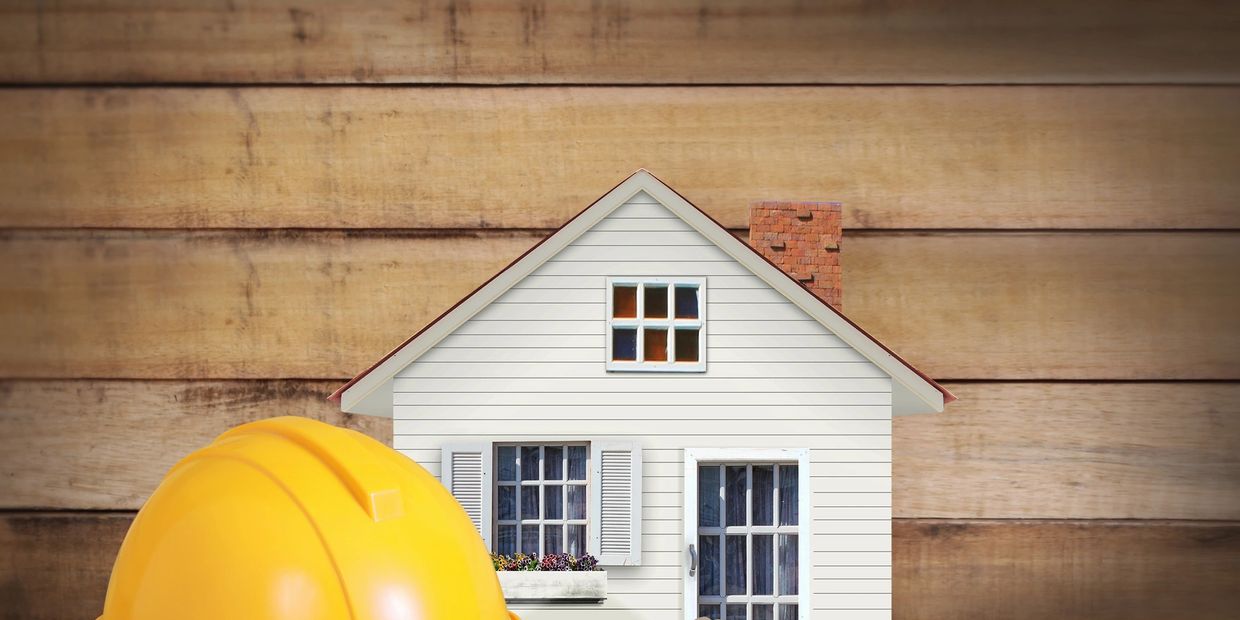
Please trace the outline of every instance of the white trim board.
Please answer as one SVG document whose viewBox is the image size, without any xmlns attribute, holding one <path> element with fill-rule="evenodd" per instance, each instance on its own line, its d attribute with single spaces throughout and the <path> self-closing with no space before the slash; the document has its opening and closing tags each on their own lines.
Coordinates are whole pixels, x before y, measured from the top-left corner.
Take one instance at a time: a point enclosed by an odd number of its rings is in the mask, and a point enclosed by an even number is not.
<svg viewBox="0 0 1240 620">
<path fill-rule="evenodd" d="M 392 417 L 391 384 L 394 376 L 523 279 L 640 192 L 645 192 L 802 310 L 893 378 L 893 415 L 939 412 L 955 397 L 893 354 L 883 345 L 763 257 L 646 170 L 637 171 L 415 336 L 392 352 L 377 365 L 356 377 L 334 394 L 344 412 Z"/>
</svg>

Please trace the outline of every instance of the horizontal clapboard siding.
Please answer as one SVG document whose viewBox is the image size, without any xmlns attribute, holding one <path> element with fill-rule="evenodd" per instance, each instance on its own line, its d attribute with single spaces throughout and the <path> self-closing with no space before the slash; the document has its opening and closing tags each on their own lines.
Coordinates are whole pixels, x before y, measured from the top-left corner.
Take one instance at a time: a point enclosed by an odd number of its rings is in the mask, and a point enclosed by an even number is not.
<svg viewBox="0 0 1240 620">
<path fill-rule="evenodd" d="M 638 195 L 430 350 L 399 374 L 394 383 L 393 445 L 435 474 L 444 473 L 437 446 L 464 441 L 622 439 L 643 446 L 641 566 L 613 571 L 612 579 L 624 575 L 625 585 L 611 589 L 601 610 L 626 609 L 639 618 L 680 619 L 683 549 L 683 449 L 690 447 L 802 447 L 811 449 L 811 536 L 812 608 L 825 610 L 866 609 L 880 614 L 891 607 L 891 378 L 643 193 Z M 702 374 L 607 373 L 605 369 L 606 275 L 706 276 L 707 372 Z M 622 525 L 602 531 L 603 553 L 625 548 L 627 531 Z M 602 510 L 628 510 L 621 489 L 604 489 Z M 541 609 L 522 607 L 522 618 L 555 618 Z M 603 461 L 604 470 L 628 464 Z"/>
</svg>

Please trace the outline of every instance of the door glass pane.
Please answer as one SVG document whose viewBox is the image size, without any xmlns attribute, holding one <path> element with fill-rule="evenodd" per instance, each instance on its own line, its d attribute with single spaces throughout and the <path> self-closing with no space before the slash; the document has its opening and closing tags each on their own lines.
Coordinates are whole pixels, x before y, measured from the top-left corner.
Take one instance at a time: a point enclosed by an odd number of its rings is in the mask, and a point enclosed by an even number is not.
<svg viewBox="0 0 1240 620">
<path fill-rule="evenodd" d="M 536 519 L 540 518 L 539 505 L 539 487 L 535 486 L 522 486 L 520 491 L 521 503 L 521 519 Z"/>
<path fill-rule="evenodd" d="M 707 618 L 711 620 L 721 620 L 721 615 L 720 605 L 716 604 L 711 605 L 699 605 L 699 618 Z"/>
<path fill-rule="evenodd" d="M 798 606 L 795 604 L 779 604 L 779 620 L 798 620 Z"/>
<path fill-rule="evenodd" d="M 538 446 L 522 446 L 520 454 L 521 464 L 521 476 L 522 480 L 538 480 L 540 463 Z"/>
<path fill-rule="evenodd" d="M 563 545 L 563 526 L 558 524 L 553 525 L 544 525 L 544 543 L 545 547 L 544 554 L 562 553 Z"/>
<path fill-rule="evenodd" d="M 746 620 L 746 604 L 728 604 L 726 607 L 726 620 Z"/>
<path fill-rule="evenodd" d="M 536 524 L 523 524 L 521 527 L 521 551 L 526 554 L 535 555 L 539 554 L 539 526 Z"/>
<path fill-rule="evenodd" d="M 618 285 L 613 287 L 613 317 L 618 318 L 636 318 L 637 306 L 637 289 L 635 285 L 625 286 Z"/>
<path fill-rule="evenodd" d="M 544 480 L 559 480 L 563 479 L 563 448 L 559 446 L 549 446 L 544 448 Z"/>
<path fill-rule="evenodd" d="M 545 510 L 544 515 L 545 519 L 563 519 L 563 487 L 560 485 L 547 485 L 544 489 L 544 506 Z"/>
<path fill-rule="evenodd" d="M 726 488 L 725 492 L 726 508 L 726 526 L 742 526 L 746 524 L 746 466 L 727 466 L 726 471 Z"/>
<path fill-rule="evenodd" d="M 779 465 L 779 525 L 797 525 L 799 520 L 798 509 L 798 465 Z"/>
<path fill-rule="evenodd" d="M 798 593 L 798 535 L 793 535 L 779 534 L 779 595 L 794 595 Z"/>
<path fill-rule="evenodd" d="M 746 535 L 728 535 L 726 539 L 725 559 L 726 571 L 726 593 L 730 595 L 737 594 L 745 595 L 747 588 L 747 568 Z"/>
<path fill-rule="evenodd" d="M 566 552 L 578 556 L 586 554 L 586 546 L 587 526 L 583 524 L 571 525 L 566 526 L 567 532 L 567 541 Z"/>
<path fill-rule="evenodd" d="M 652 285 L 648 284 L 644 286 L 644 314 L 645 318 L 668 318 L 668 288 L 664 285 Z"/>
<path fill-rule="evenodd" d="M 496 552 L 503 555 L 510 555 L 516 552 L 516 525 L 498 525 Z"/>
<path fill-rule="evenodd" d="M 752 538 L 752 550 L 753 590 L 752 595 L 773 595 L 773 535 L 759 535 L 755 534 Z"/>
<path fill-rule="evenodd" d="M 752 501 L 751 513 L 752 525 L 759 526 L 765 526 L 772 525 L 773 519 L 773 466 L 753 466 L 752 471 L 752 489 L 751 493 Z"/>
<path fill-rule="evenodd" d="M 719 513 L 720 499 L 719 495 L 720 483 L 720 468 L 714 464 L 713 465 L 699 466 L 698 477 L 699 500 L 698 513 L 699 527 L 716 527 L 720 526 Z"/>
<path fill-rule="evenodd" d="M 587 446 L 568 446 L 568 480 L 586 480 L 586 472 L 587 450 Z"/>
<path fill-rule="evenodd" d="M 501 520 L 513 520 L 517 519 L 516 508 L 516 488 L 513 486 L 500 486 L 498 489 L 498 518 Z"/>
<path fill-rule="evenodd" d="M 752 620 L 774 620 L 773 607 L 771 604 L 754 604 L 752 611 Z"/>
<path fill-rule="evenodd" d="M 667 361 L 668 330 L 647 327 L 644 331 L 644 361 L 651 362 L 663 362 Z"/>
<path fill-rule="evenodd" d="M 583 485 L 570 485 L 568 488 L 568 502 L 567 519 L 586 519 L 586 487 Z"/>
<path fill-rule="evenodd" d="M 677 286 L 675 292 L 675 318 L 682 319 L 696 319 L 699 317 L 697 287 L 693 286 Z"/>
<path fill-rule="evenodd" d="M 699 536 L 699 577 L 698 582 L 700 595 L 720 595 L 720 580 L 721 574 L 719 564 L 719 555 L 720 551 L 719 536 Z"/>
<path fill-rule="evenodd" d="M 497 451 L 499 463 L 499 481 L 516 481 L 516 448 L 513 446 L 500 446 Z"/>
</svg>

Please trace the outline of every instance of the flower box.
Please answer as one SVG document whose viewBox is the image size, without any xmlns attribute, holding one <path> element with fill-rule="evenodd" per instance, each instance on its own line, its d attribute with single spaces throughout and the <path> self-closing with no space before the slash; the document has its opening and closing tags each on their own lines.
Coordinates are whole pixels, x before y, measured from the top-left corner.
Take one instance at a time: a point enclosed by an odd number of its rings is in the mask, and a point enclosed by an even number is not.
<svg viewBox="0 0 1240 620">
<path fill-rule="evenodd" d="M 606 597 L 606 571 L 598 571 L 498 571 L 497 573 L 506 601 L 510 603 L 545 602 L 574 603 L 601 603 Z"/>
</svg>

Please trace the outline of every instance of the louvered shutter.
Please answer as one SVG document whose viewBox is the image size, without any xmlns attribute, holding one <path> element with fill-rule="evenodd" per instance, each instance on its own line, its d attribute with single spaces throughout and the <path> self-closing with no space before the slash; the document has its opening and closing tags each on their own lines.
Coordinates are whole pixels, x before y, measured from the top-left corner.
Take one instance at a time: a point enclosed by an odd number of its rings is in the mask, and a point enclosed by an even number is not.
<svg viewBox="0 0 1240 620">
<path fill-rule="evenodd" d="M 631 443 L 595 441 L 591 443 L 592 497 L 590 518 L 591 542 L 590 549 L 602 565 L 641 565 L 641 488 L 642 476 L 640 447 Z"/>
<path fill-rule="evenodd" d="M 442 450 L 441 465 L 441 480 L 464 509 L 485 542 L 487 549 L 491 549 L 492 528 L 491 455 L 491 444 L 480 443 L 478 444 L 461 444 L 445 446 Z"/>
</svg>

